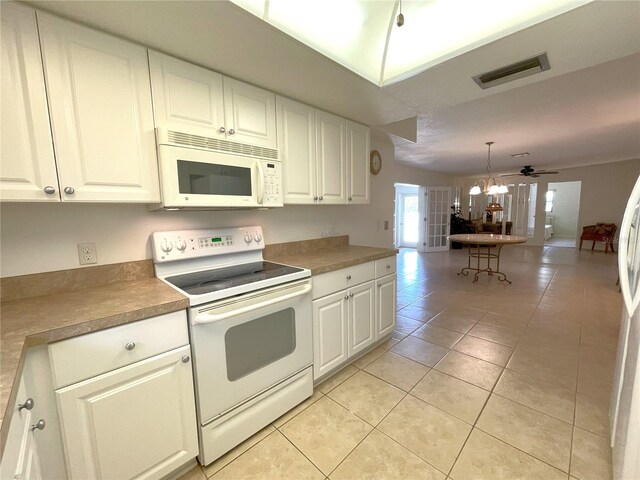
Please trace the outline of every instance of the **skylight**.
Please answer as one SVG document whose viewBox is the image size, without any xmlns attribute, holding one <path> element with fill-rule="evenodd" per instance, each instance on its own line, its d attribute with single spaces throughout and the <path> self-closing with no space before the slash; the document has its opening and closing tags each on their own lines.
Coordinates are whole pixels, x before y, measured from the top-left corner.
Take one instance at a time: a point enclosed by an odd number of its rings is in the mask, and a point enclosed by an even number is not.
<svg viewBox="0 0 640 480">
<path fill-rule="evenodd" d="M 395 20 L 399 10 L 399 2 L 395 0 L 231 0 L 232 2 L 375 84 L 384 86 L 412 76 L 444 61 L 500 38 L 583 5 L 592 0 L 402 0 L 402 8 L 405 20 L 403 27 L 397 27 Z"/>
</svg>

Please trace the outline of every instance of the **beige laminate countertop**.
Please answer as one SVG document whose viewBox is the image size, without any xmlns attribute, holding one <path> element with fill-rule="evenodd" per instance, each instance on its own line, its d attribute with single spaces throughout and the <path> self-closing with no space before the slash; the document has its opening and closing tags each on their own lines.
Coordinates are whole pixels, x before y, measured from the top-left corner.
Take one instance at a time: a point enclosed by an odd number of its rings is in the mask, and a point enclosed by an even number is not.
<svg viewBox="0 0 640 480">
<path fill-rule="evenodd" d="M 0 445 L 4 446 L 8 429 L 11 411 L 7 411 L 7 405 L 14 405 L 27 347 L 45 344 L 88 333 L 187 308 L 189 304 L 188 299 L 172 288 L 155 278 L 145 278 L 136 280 L 119 282 L 92 288 L 9 301 L 0 304 L 0 309 L 2 326 L 0 334 L 0 418 L 2 422 L 0 433 Z"/>
<path fill-rule="evenodd" d="M 311 270 L 312 275 L 316 275 L 383 258 L 398 254 L 398 249 L 370 247 L 354 245 L 345 245 L 314 250 L 273 256 L 267 259 L 274 262 L 297 266 Z"/>
<path fill-rule="evenodd" d="M 0 437 L 0 454 L 6 438 L 11 411 L 6 408 L 15 404 L 19 381 L 27 349 L 32 346 L 41 345 L 188 308 L 189 299 L 156 278 L 142 278 L 69 291 L 7 301 L 0 303 L 0 310 L 2 325 L 0 336 Z M 295 242 L 305 244 L 305 251 L 276 250 L 267 259 L 275 262 L 307 268 L 315 275 L 395 255 L 399 250 L 351 245 L 332 245 L 325 248 L 315 248 L 322 243 Z M 348 236 L 332 242 L 348 241 Z M 40 282 L 46 286 L 46 279 Z M 75 275 L 82 275 L 82 270 Z"/>
</svg>

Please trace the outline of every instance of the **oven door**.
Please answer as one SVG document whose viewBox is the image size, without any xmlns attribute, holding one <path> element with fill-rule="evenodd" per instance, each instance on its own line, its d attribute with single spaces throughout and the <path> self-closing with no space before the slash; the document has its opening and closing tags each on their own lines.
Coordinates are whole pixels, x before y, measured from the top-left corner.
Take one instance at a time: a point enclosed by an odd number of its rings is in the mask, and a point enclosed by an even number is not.
<svg viewBox="0 0 640 480">
<path fill-rule="evenodd" d="M 263 179 L 260 174 L 261 163 L 258 159 L 222 153 L 159 144 L 159 163 L 163 206 L 168 208 L 191 207 L 256 207 L 262 204 Z"/>
<path fill-rule="evenodd" d="M 313 356 L 312 347 L 311 278 L 269 288 L 209 304 L 191 309 L 191 340 L 193 352 L 199 418 L 203 425 L 220 415 L 266 390 L 311 364 Z"/>
</svg>

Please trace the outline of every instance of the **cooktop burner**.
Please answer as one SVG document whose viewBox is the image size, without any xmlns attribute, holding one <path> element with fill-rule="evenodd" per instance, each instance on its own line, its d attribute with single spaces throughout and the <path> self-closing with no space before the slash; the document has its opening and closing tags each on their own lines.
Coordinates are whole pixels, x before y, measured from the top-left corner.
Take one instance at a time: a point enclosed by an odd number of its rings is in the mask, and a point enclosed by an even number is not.
<svg viewBox="0 0 640 480">
<path fill-rule="evenodd" d="M 190 295 L 200 295 L 277 277 L 303 271 L 303 269 L 265 261 L 259 261 L 232 266 L 166 277 L 165 280 Z"/>
</svg>

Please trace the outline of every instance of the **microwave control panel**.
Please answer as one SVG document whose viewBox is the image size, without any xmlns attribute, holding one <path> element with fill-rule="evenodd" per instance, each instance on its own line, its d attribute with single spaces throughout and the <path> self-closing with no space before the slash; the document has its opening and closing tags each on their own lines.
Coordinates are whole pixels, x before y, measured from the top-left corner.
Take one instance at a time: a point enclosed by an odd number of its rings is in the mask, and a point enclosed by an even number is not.
<svg viewBox="0 0 640 480">
<path fill-rule="evenodd" d="M 262 160 L 263 183 L 264 187 L 263 197 L 263 201 L 262 205 L 265 207 L 282 206 L 283 204 L 282 177 L 281 162 Z"/>
</svg>

